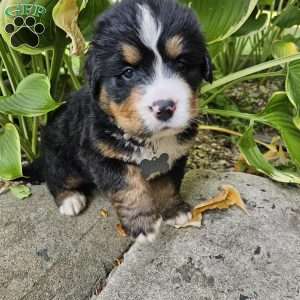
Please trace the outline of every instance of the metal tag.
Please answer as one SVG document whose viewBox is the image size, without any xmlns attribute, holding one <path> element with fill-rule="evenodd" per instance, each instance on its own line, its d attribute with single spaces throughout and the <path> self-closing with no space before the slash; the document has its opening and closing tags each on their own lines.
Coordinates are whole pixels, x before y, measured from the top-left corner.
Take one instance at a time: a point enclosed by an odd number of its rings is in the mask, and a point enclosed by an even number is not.
<svg viewBox="0 0 300 300">
<path fill-rule="evenodd" d="M 140 165 L 142 172 L 143 176 L 147 179 L 151 178 L 154 175 L 158 175 L 163 174 L 168 172 L 170 168 L 169 165 L 168 161 L 169 159 L 169 155 L 165 153 L 158 157 L 160 158 L 155 157 L 151 160 L 144 159 L 141 163 Z"/>
</svg>

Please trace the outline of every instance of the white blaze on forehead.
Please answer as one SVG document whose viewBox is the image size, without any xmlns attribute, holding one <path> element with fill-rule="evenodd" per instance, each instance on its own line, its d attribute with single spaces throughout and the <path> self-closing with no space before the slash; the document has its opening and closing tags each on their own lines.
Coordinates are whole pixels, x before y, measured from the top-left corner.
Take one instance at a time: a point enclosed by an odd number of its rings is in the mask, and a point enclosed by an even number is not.
<svg viewBox="0 0 300 300">
<path fill-rule="evenodd" d="M 187 126 L 190 119 L 190 101 L 192 94 L 190 87 L 183 78 L 174 72 L 167 69 L 159 52 L 158 47 L 158 43 L 163 29 L 160 21 L 156 18 L 148 5 L 138 5 L 140 12 L 138 16 L 139 24 L 139 36 L 144 45 L 153 51 L 155 56 L 154 67 L 154 73 L 151 82 L 143 86 L 143 98 L 139 105 L 138 110 L 147 128 L 152 131 L 160 131 L 166 126 L 170 128 L 181 128 Z M 176 103 L 177 107 L 175 114 L 167 124 L 159 121 L 149 109 L 152 106 L 154 102 L 159 100 L 172 100 Z"/>
<path fill-rule="evenodd" d="M 153 17 L 153 14 L 150 8 L 146 5 L 138 5 L 140 12 L 139 18 L 140 28 L 139 33 L 141 41 L 148 47 L 153 50 L 155 54 L 159 56 L 159 54 L 157 48 L 158 41 L 162 31 L 161 23 Z"/>
</svg>

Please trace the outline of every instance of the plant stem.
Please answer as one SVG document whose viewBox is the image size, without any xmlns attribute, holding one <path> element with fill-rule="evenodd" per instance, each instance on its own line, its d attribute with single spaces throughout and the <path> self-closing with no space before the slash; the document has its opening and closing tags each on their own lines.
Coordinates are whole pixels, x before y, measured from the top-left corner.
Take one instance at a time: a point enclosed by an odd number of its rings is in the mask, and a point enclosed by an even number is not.
<svg viewBox="0 0 300 300">
<path fill-rule="evenodd" d="M 67 55 L 64 55 L 64 61 L 66 65 L 72 81 L 73 83 L 74 88 L 77 90 L 79 90 L 81 87 L 81 85 L 73 70 L 71 62 L 68 56 L 67 58 Z"/>
<path fill-rule="evenodd" d="M 13 49 L 9 47 L 9 51 L 15 66 L 18 73 L 18 82 L 19 82 L 24 78 L 25 78 L 27 74 L 22 62 L 21 63 L 20 58 L 18 54 Z"/>
<path fill-rule="evenodd" d="M 45 57 L 46 69 L 48 75 L 50 72 L 50 60 L 49 55 L 49 51 L 48 49 L 45 53 Z"/>
<path fill-rule="evenodd" d="M 203 108 L 201 111 L 202 111 L 202 113 L 212 114 L 219 115 L 225 117 L 231 117 L 238 118 L 251 121 L 260 121 L 261 123 L 261 119 L 254 114 L 244 113 L 241 112 L 224 110 L 216 109 Z"/>
<path fill-rule="evenodd" d="M 10 59 L 8 55 L 7 54 L 9 53 L 5 43 L 1 35 L 0 36 L 0 57 L 1 57 L 4 64 L 7 75 L 10 82 L 11 87 L 14 93 L 16 91 L 17 81 L 16 76 L 15 78 L 14 68 Z"/>
<path fill-rule="evenodd" d="M 64 33 L 60 30 L 58 29 L 57 35 L 55 43 L 55 46 L 53 50 L 53 55 L 50 70 L 49 77 L 51 84 L 51 89 L 53 93 L 54 91 L 54 95 L 57 95 L 57 86 L 59 78 L 59 73 L 62 63 L 64 54 L 66 47 L 66 39 Z"/>
<path fill-rule="evenodd" d="M 235 131 L 224 128 L 218 127 L 216 126 L 200 125 L 198 126 L 199 130 L 207 130 L 214 131 L 231 135 L 241 137 L 244 135 L 240 133 Z M 254 140 L 257 141 L 255 142 L 265 147 L 270 150 L 274 150 L 274 148 L 270 145 L 258 140 Z"/>
<path fill-rule="evenodd" d="M 37 144 L 38 128 L 38 117 L 34 117 L 32 121 L 32 139 L 31 146 L 32 152 L 35 156 L 37 153 Z"/>
<path fill-rule="evenodd" d="M 275 59 L 255 66 L 236 72 L 218 80 L 211 84 L 207 84 L 202 87 L 202 93 L 205 93 L 210 91 L 218 87 L 222 86 L 246 76 L 248 76 L 279 65 L 291 62 L 296 60 L 300 60 L 300 54 L 296 54 L 296 55 L 289 56 L 284 58 Z"/>
</svg>

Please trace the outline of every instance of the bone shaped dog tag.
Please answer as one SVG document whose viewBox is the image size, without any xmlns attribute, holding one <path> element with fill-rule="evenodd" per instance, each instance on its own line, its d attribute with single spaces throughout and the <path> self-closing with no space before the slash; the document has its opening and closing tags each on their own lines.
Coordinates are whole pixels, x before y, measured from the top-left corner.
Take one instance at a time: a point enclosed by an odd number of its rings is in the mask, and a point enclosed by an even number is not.
<svg viewBox="0 0 300 300">
<path fill-rule="evenodd" d="M 170 167 L 169 166 L 168 159 L 169 161 L 169 155 L 165 153 L 158 158 L 156 157 L 151 160 L 145 159 L 141 162 L 140 166 L 142 171 L 143 176 L 147 179 L 151 178 L 153 175 L 157 175 L 166 173 L 168 172 Z"/>
</svg>

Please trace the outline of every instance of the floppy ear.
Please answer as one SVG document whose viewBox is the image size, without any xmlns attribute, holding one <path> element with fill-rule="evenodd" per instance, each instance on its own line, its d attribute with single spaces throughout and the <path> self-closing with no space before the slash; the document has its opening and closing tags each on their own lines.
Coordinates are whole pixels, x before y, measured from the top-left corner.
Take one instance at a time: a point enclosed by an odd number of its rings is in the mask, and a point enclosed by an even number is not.
<svg viewBox="0 0 300 300">
<path fill-rule="evenodd" d="M 88 83 L 90 90 L 90 92 L 94 99 L 97 99 L 99 95 L 98 95 L 100 91 L 100 72 L 99 67 L 97 67 L 95 50 L 92 45 L 90 49 L 89 49 L 85 65 L 86 74 Z"/>
<path fill-rule="evenodd" d="M 213 68 L 211 59 L 207 51 L 204 56 L 204 60 L 202 73 L 203 77 L 207 82 L 212 83 L 213 81 Z"/>
</svg>

